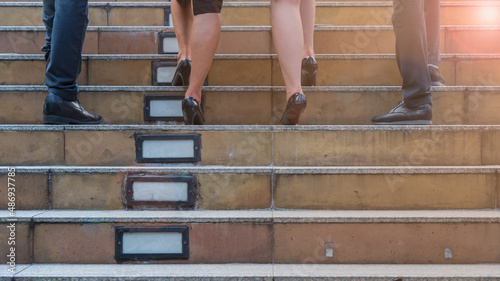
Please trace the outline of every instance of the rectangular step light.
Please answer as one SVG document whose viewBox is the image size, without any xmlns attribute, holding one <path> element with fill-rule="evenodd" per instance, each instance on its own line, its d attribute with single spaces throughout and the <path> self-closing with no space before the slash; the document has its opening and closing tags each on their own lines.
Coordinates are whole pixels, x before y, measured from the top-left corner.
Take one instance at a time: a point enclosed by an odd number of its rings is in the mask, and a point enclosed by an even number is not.
<svg viewBox="0 0 500 281">
<path fill-rule="evenodd" d="M 158 135 L 136 134 L 136 156 L 137 162 L 150 163 L 193 163 L 201 161 L 201 134 L 168 134 Z"/>
<path fill-rule="evenodd" d="M 175 73 L 176 68 L 177 66 L 177 62 L 175 61 L 153 61 L 152 64 L 152 84 L 155 86 L 171 86 L 172 84 L 172 79 Z"/>
<path fill-rule="evenodd" d="M 184 98 L 184 96 L 178 95 L 146 95 L 144 98 L 144 121 L 183 121 L 182 106 L 182 101 Z"/>
<path fill-rule="evenodd" d="M 115 227 L 115 259 L 119 262 L 135 260 L 153 260 L 176 259 L 189 259 L 189 230 L 187 226 L 166 226 L 162 227 Z"/>
<path fill-rule="evenodd" d="M 174 32 L 160 32 L 158 35 L 158 53 L 161 54 L 178 54 L 179 51 L 178 44 L 176 36 Z"/>
<path fill-rule="evenodd" d="M 175 73 L 177 65 L 177 61 L 153 61 L 151 65 L 152 67 L 152 86 L 172 86 L 172 79 Z M 208 76 L 205 78 L 203 86 L 208 86 Z"/>
<path fill-rule="evenodd" d="M 193 176 L 173 176 L 151 175 L 132 175 L 127 177 L 126 182 L 126 202 L 127 208 L 148 207 L 163 208 L 194 207 L 195 201 L 196 178 Z"/>
<path fill-rule="evenodd" d="M 165 8 L 164 13 L 164 25 L 167 26 L 173 26 L 173 22 L 172 17 L 171 8 Z"/>
</svg>

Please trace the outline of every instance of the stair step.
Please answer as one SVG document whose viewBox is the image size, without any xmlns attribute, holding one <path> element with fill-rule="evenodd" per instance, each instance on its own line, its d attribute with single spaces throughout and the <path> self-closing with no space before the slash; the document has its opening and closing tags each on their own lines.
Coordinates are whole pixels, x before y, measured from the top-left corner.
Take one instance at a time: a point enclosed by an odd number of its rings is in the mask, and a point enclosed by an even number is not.
<svg viewBox="0 0 500 281">
<path fill-rule="evenodd" d="M 16 167 L 17 199 L 17 210 L 46 209 L 109 210 L 126 208 L 126 199 L 122 199 L 122 194 L 126 194 L 127 179 L 134 175 L 161 176 L 195 176 L 198 183 L 193 192 L 195 196 L 195 208 L 199 210 L 225 210 L 278 208 L 285 209 L 374 210 L 495 209 L 500 201 L 500 193 L 497 175 L 500 171 L 500 166 L 468 167 L 273 167 L 229 167 L 219 166 L 187 167 L 96 167 L 39 166 L 35 167 Z M 151 209 L 173 209 L 168 204 L 154 205 L 154 202 L 145 207 Z M 0 209 L 8 209 L 6 196 L 0 202 Z M 1 174 L 7 175 L 7 167 L 0 167 Z"/>
<path fill-rule="evenodd" d="M 194 263 L 269 263 L 273 262 L 290 264 L 305 263 L 336 263 L 377 264 L 385 263 L 408 264 L 423 264 L 427 263 L 444 264 L 499 263 L 500 244 L 498 240 L 500 233 L 500 210 L 480 211 L 289 211 L 262 211 L 41 211 L 37 214 L 16 211 L 16 242 L 33 251 L 33 263 L 74 263 L 115 264 L 115 227 L 187 226 L 189 230 L 189 242 L 190 254 L 188 260 L 157 261 L 153 262 Z M 8 224 L 9 211 L 0 211 L 2 225 Z M 19 264 L 26 263 L 27 258 L 22 249 L 18 249 Z M 9 229 L 3 226 L 0 230 L 4 238 Z M 0 262 L 5 263 L 6 257 L 0 257 Z M 333 257 L 324 254 L 333 251 Z"/>
<path fill-rule="evenodd" d="M 152 211 L 142 210 L 138 211 L 128 210 L 85 211 L 75 210 L 22 210 L 16 211 L 14 217 L 17 222 L 33 222 L 38 224 L 47 223 L 140 223 L 145 222 L 156 223 L 259 223 L 308 224 L 355 223 L 376 223 L 380 224 L 389 223 L 460 223 L 464 224 L 471 223 L 490 223 L 496 227 L 500 227 L 500 225 L 495 225 L 500 222 L 500 209 L 493 210 L 415 210 L 379 211 L 375 210 L 363 211 L 331 210 L 253 210 L 231 211 L 210 210 L 196 211 Z M 0 210 L 0 222 L 4 223 L 10 220 L 10 211 Z"/>
<path fill-rule="evenodd" d="M 89 12 L 90 24 L 96 26 L 107 25 L 130 26 L 164 26 L 169 14 L 164 11 L 171 5 L 167 2 L 91 2 Z M 391 25 L 391 20 L 393 8 L 393 3 L 388 1 L 380 2 L 367 1 L 347 2 L 327 2 L 319 1 L 316 5 L 316 24 L 337 25 Z M 442 3 L 441 16 L 443 25 L 500 25 L 500 18 L 493 15 L 500 13 L 500 3 L 491 1 L 451 1 Z M 270 2 L 258 2 L 226 2 L 222 10 L 221 17 L 221 25 L 270 25 Z M 0 25 L 4 26 L 31 25 L 42 25 L 42 2 L 0 2 Z"/>
<path fill-rule="evenodd" d="M 302 125 L 371 125 L 372 116 L 386 113 L 402 99 L 401 88 L 397 86 L 385 87 L 370 86 L 358 87 L 304 87 L 308 100 L 308 106 L 300 120 Z M 285 106 L 285 98 L 284 87 L 246 87 L 242 86 L 230 87 L 213 86 L 204 88 L 204 111 L 207 125 L 243 125 L 254 124 L 263 125 L 278 124 Z M 458 86 L 454 87 L 433 87 L 433 125 L 500 125 L 499 107 L 500 103 L 500 87 L 473 87 Z M 144 114 L 145 96 L 178 96 L 181 100 L 186 90 L 182 87 L 127 86 L 80 86 L 80 100 L 87 110 L 101 114 L 107 124 L 136 124 L 155 123 L 162 124 L 166 121 L 145 121 Z M 46 86 L 0 86 L 0 124 L 42 124 L 42 105 L 47 93 Z"/>
<path fill-rule="evenodd" d="M 53 264 L 31 264 L 29 265 L 17 265 L 17 272 L 14 280 L 40 280 L 40 278 L 60 278 L 60 280 L 66 280 L 70 278 L 84 278 L 89 281 L 112 280 L 134 280 L 141 281 L 158 280 L 215 281 L 237 280 L 248 281 L 316 280 L 349 281 L 372 280 L 416 280 L 435 281 L 439 280 L 460 281 L 495 280 L 500 280 L 500 265 L 494 264 L 464 265 L 389 265 L 385 264 L 373 265 L 344 265 L 272 264 L 242 264 L 158 265 L 145 264 L 141 265 L 126 264 L 116 265 Z M 6 274 L 8 265 L 0 265 L 0 280 L 10 280 L 10 275 Z"/>
<path fill-rule="evenodd" d="M 326 2 L 345 3 L 347 2 L 352 3 L 375 2 L 391 2 L 387 0 L 329 0 L 316 0 L 316 2 Z M 157 0 L 133 0 L 135 1 L 130 0 L 124 1 L 126 0 L 110 0 L 106 1 L 100 0 L 89 0 L 89 2 L 96 2 L 100 3 L 103 2 L 107 3 L 124 2 L 132 2 L 136 3 L 147 2 L 162 2 Z M 0 2 L 23 3 L 41 3 L 41 0 L 1 0 Z M 256 2 L 258 3 L 263 2 L 267 2 L 263 0 L 232 0 L 230 1 L 225 1 L 226 5 L 229 2 L 246 2 L 244 3 L 252 2 Z M 473 2 L 470 0 L 439 0 L 443 3 L 452 2 Z M 477 2 L 481 1 L 484 2 L 495 2 L 491 0 L 478 0 Z"/>
<path fill-rule="evenodd" d="M 156 62 L 171 62 L 170 70 L 175 67 L 176 55 L 85 55 L 81 74 L 78 80 L 79 85 L 106 85 L 147 86 L 159 83 L 166 79 L 162 71 L 156 71 Z M 356 54 L 354 55 L 317 55 L 319 69 L 318 78 L 318 86 L 390 86 L 401 85 L 401 77 L 395 62 L 395 55 L 374 55 Z M 284 82 L 276 55 L 224 55 L 218 54 L 215 58 L 208 76 L 208 84 L 212 86 L 283 86 Z M 440 65 L 441 71 L 449 86 L 463 85 L 472 86 L 497 86 L 500 79 L 500 55 L 481 55 L 445 54 Z M 43 84 L 45 65 L 42 55 L 24 55 L 2 54 L 0 58 L 0 70 L 4 76 L 1 84 L 21 84 L 38 85 Z M 27 68 L 30 72 L 26 73 Z"/>
<path fill-rule="evenodd" d="M 0 141 L 5 146 L 0 161 L 0 165 L 76 165 L 97 166 L 104 165 L 117 166 L 136 165 L 139 158 L 136 149 L 136 134 L 158 134 L 162 136 L 181 133 L 201 135 L 201 159 L 197 165 L 260 166 L 274 165 L 281 166 L 390 166 L 398 165 L 409 166 L 441 166 L 496 165 L 500 164 L 500 151 L 499 146 L 500 126 L 320 126 L 183 126 L 139 125 L 57 126 L 34 125 L 0 125 Z M 29 150 L 29 157 L 19 158 Z"/>
<path fill-rule="evenodd" d="M 315 34 L 315 50 L 317 54 L 365 54 L 394 53 L 395 40 L 392 26 L 317 26 Z M 173 34 L 173 27 L 104 27 L 88 27 L 83 53 L 88 54 L 157 54 L 162 49 L 158 46 L 163 38 L 161 34 Z M 443 26 L 441 34 L 441 53 L 497 53 L 500 42 L 500 26 Z M 267 26 L 259 26 L 253 27 L 245 26 L 237 27 L 223 26 L 221 39 L 217 53 L 222 54 L 270 54 L 275 52 L 272 42 L 271 28 Z M 0 27 L 0 53 L 39 54 L 41 46 L 45 43 L 45 28 L 40 26 L 17 26 L 13 27 Z M 176 44 L 170 51 L 176 52 Z"/>
<path fill-rule="evenodd" d="M 155 54 L 163 52 L 161 45 L 164 34 L 168 34 L 173 35 L 173 28 L 164 26 L 155 27 L 151 26 L 136 27 L 100 26 L 90 26 L 87 30 L 86 38 L 83 50 L 83 54 Z M 270 27 L 231 27 L 223 26 L 219 47 L 216 53 L 227 54 L 271 54 L 271 40 Z M 21 54 L 40 53 L 40 49 L 45 43 L 45 28 L 41 26 L 18 26 L 14 27 L 0 27 L 0 53 L 16 53 Z M 175 47 L 168 52 L 177 52 L 177 47 L 175 42 Z"/>
</svg>

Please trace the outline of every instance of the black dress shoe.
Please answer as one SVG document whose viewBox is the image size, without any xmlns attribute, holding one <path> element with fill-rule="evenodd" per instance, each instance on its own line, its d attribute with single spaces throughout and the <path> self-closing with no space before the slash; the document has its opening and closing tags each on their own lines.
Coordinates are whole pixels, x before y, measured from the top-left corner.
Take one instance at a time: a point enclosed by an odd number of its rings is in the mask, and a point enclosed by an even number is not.
<svg viewBox="0 0 500 281">
<path fill-rule="evenodd" d="M 440 69 L 432 65 L 428 67 L 431 80 L 431 85 L 434 86 L 445 86 L 445 80 L 441 74 L 439 70 Z"/>
<path fill-rule="evenodd" d="M 189 59 L 183 59 L 185 60 L 181 60 L 177 66 L 177 67 L 172 80 L 172 85 L 175 86 L 189 86 L 190 79 L 191 65 L 191 60 Z"/>
<path fill-rule="evenodd" d="M 432 125 L 432 114 L 431 105 L 427 104 L 422 105 L 414 108 L 407 107 L 405 103 L 402 101 L 387 114 L 373 117 L 372 122 L 376 125 Z"/>
<path fill-rule="evenodd" d="M 288 102 L 281 119 L 281 124 L 284 125 L 294 125 L 298 124 L 300 116 L 306 107 L 307 105 L 307 101 L 305 95 L 301 93 L 295 93 L 295 94 L 291 96 Z"/>
<path fill-rule="evenodd" d="M 49 93 L 44 102 L 43 107 L 43 122 L 46 124 L 98 124 L 103 121 L 102 117 L 99 115 L 87 112 L 81 105 L 78 100 L 74 101 L 68 101 L 52 93 Z"/>
<path fill-rule="evenodd" d="M 191 97 L 188 97 L 182 100 L 182 109 L 184 120 L 184 124 L 187 125 L 204 125 L 205 121 L 205 119 L 201 110 L 200 106 L 198 102 L 195 98 Z"/>
<path fill-rule="evenodd" d="M 301 82 L 302 86 L 316 86 L 317 82 L 317 76 L 318 66 L 316 61 L 314 57 L 310 56 L 308 56 L 302 60 L 301 77 Z"/>
</svg>

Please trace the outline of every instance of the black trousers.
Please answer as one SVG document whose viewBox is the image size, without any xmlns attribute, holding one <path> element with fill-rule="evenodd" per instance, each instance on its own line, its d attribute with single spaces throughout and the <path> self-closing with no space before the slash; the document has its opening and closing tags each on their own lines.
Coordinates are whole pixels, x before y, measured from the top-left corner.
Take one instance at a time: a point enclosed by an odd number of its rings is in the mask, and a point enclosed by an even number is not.
<svg viewBox="0 0 500 281">
<path fill-rule="evenodd" d="M 426 30 L 427 34 L 428 52 L 428 64 L 436 66 L 439 66 L 440 60 L 439 50 L 440 42 L 440 0 L 425 0 L 424 8 L 425 10 Z"/>
<path fill-rule="evenodd" d="M 409 107 L 417 107 L 424 104 L 432 104 L 432 96 L 430 92 L 431 82 L 428 67 L 428 51 L 425 13 L 424 6 L 425 0 L 394 0 L 394 4 L 393 23 L 396 40 L 396 52 L 397 62 L 403 81 L 403 94 L 405 104 Z"/>
<path fill-rule="evenodd" d="M 81 55 L 87 27 L 88 23 L 88 0 L 43 0 L 43 21 L 46 27 L 46 44 L 42 47 L 42 51 L 46 52 L 48 56 L 48 62 L 45 75 L 45 84 L 49 87 L 49 92 L 57 95 L 67 100 L 77 100 L 78 86 L 76 81 L 81 71 L 82 60 Z"/>
</svg>

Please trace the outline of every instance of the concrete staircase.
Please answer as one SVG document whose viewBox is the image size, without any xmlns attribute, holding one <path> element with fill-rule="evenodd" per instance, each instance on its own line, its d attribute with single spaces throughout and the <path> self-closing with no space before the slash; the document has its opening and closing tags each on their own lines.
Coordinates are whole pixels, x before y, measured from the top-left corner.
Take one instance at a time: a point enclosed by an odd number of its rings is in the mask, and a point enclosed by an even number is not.
<svg viewBox="0 0 500 281">
<path fill-rule="evenodd" d="M 45 37 L 41 19 L 42 2 L 0 2 L 0 210 L 0 280 L 395 280 L 500 280 L 500 113 L 500 1 L 442 1 L 441 70 L 448 86 L 434 88 L 434 126 L 371 126 L 370 117 L 387 112 L 401 97 L 401 80 L 395 61 L 391 1 L 317 1 L 315 45 L 319 67 L 318 87 L 305 87 L 309 105 L 298 127 L 277 126 L 285 104 L 284 85 L 271 37 L 269 1 L 234 1 L 223 4 L 221 42 L 207 81 L 203 102 L 207 126 L 182 126 L 177 119 L 152 118 L 152 100 L 178 102 L 185 88 L 168 86 L 168 76 L 175 62 L 168 2 L 131 1 L 90 2 L 90 24 L 85 44 L 80 100 L 88 110 L 104 115 L 105 124 L 97 126 L 49 126 L 40 124 L 46 89 L 42 84 L 45 64 L 39 49 Z M 16 168 L 15 217 L 9 217 L 7 185 L 11 166 Z M 16 274 L 9 272 L 9 225 L 15 221 Z"/>
</svg>

